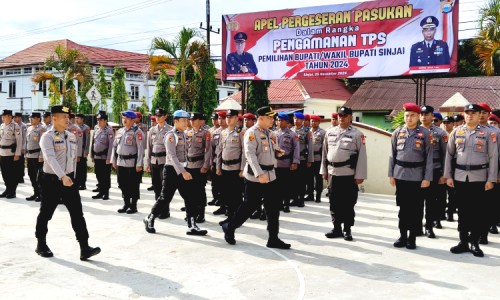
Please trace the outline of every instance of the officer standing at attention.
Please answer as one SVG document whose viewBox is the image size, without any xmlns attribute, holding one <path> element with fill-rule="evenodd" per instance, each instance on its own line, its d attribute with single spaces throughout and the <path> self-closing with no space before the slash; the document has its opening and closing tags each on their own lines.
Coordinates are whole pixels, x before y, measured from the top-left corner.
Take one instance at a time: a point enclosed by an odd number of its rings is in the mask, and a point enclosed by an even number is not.
<svg viewBox="0 0 500 300">
<path fill-rule="evenodd" d="M 76 180 L 79 184 L 79 190 L 86 190 L 87 172 L 87 158 L 89 153 L 90 145 L 90 127 L 84 123 L 85 118 L 85 114 L 78 113 L 76 116 L 76 124 L 80 129 L 82 133 L 82 149 L 80 158 L 77 165 Z"/>
<path fill-rule="evenodd" d="M 222 224 L 224 235 L 226 242 L 232 245 L 236 243 L 234 235 L 236 229 L 244 223 L 260 204 L 261 199 L 264 199 L 264 205 L 267 215 L 269 238 L 266 246 L 270 248 L 288 249 L 292 246 L 284 242 L 278 237 L 279 229 L 279 213 L 282 203 L 276 200 L 278 193 L 276 182 L 275 168 L 276 162 L 274 145 L 269 130 L 274 124 L 274 116 L 277 114 L 268 106 L 257 109 L 258 120 L 255 126 L 247 130 L 244 136 L 244 151 L 247 162 L 244 169 L 244 177 L 247 179 L 245 189 L 245 202 L 240 206 L 230 222 Z"/>
<path fill-rule="evenodd" d="M 447 203 L 445 203 L 445 207 L 441 208 L 445 211 L 446 215 L 446 219 L 449 223 L 454 221 L 454 215 L 456 212 L 455 189 L 447 185 L 445 185 L 447 193 Z M 443 119 L 443 127 L 448 136 L 450 135 L 454 128 L 454 123 L 453 116 L 445 116 Z"/>
<path fill-rule="evenodd" d="M 214 190 L 213 181 L 212 181 L 216 174 L 215 175 L 216 170 L 215 169 L 210 171 L 210 179 L 212 182 L 212 188 L 213 200 L 207 203 L 209 205 L 220 205 L 219 201 L 220 195 L 218 191 Z M 213 135 L 214 131 L 220 128 L 219 120 L 218 119 L 219 117 L 217 112 L 213 112 L 211 116 L 211 120 L 213 125 L 209 130 L 212 136 L 212 142 L 213 140 Z M 214 149 L 212 147 L 212 153 L 214 153 Z"/>
<path fill-rule="evenodd" d="M 44 129 L 49 130 L 50 130 L 52 126 L 52 120 L 50 111 L 45 111 L 43 115 L 43 124 L 46 128 Z"/>
<path fill-rule="evenodd" d="M 433 179 L 424 196 L 425 212 L 425 233 L 428 238 L 436 238 L 435 234 L 433 230 L 434 225 L 437 229 L 442 229 L 441 220 L 446 200 L 446 192 L 445 185 L 446 181 L 443 176 L 444 162 L 448 138 L 448 134 L 441 128 L 433 124 L 434 112 L 434 108 L 431 106 L 421 106 L 420 121 L 423 127 L 429 130 L 431 134 L 431 139 L 433 155 Z M 420 220 L 422 220 L 423 215 L 423 211 L 420 211 Z"/>
<path fill-rule="evenodd" d="M 113 168 L 117 169 L 117 173 L 118 184 L 122 192 L 124 202 L 124 206 L 117 211 L 120 213 L 133 214 L 137 212 L 137 202 L 140 197 L 139 186 L 140 184 L 139 177 L 143 168 L 144 146 L 144 136 L 142 130 L 138 127 L 134 125 L 134 121 L 137 117 L 135 112 L 129 110 L 122 112 L 122 122 L 124 126 L 117 131 L 113 145 L 113 151 L 111 159 Z"/>
<path fill-rule="evenodd" d="M 306 190 L 306 185 L 307 181 L 306 177 L 309 172 L 309 167 L 310 169 L 314 160 L 312 134 L 308 127 L 303 126 L 303 123 L 306 117 L 301 113 L 297 111 L 294 115 L 294 119 L 295 125 L 292 129 L 297 135 L 299 140 L 300 150 L 300 164 L 295 175 L 294 182 L 296 186 L 296 193 L 295 198 L 291 204 L 293 206 L 304 207 L 304 198 Z"/>
<path fill-rule="evenodd" d="M 97 122 L 98 122 L 97 126 L 94 130 L 92 138 L 93 142 L 93 147 L 90 155 L 95 167 L 95 172 L 99 188 L 97 195 L 92 196 L 92 199 L 98 199 L 109 200 L 109 190 L 111 186 L 111 162 L 113 150 L 114 134 L 114 130 L 107 124 L 108 117 L 105 112 L 101 112 L 96 115 Z"/>
<path fill-rule="evenodd" d="M 16 191 L 19 180 L 18 176 L 12 176 L 13 172 L 17 175 L 16 170 L 16 162 L 20 159 L 22 152 L 22 140 L 21 129 L 17 123 L 13 121 L 12 110 L 4 110 L 2 116 L 2 123 L 0 126 L 0 164 L 2 176 L 6 189 L 0 196 L 0 199 L 4 197 L 8 199 L 16 198 Z"/>
<path fill-rule="evenodd" d="M 366 153 L 365 138 L 362 132 L 352 126 L 352 110 L 345 106 L 340 108 L 338 115 L 339 117 L 339 126 L 331 128 L 326 131 L 322 150 L 322 155 L 321 166 L 319 172 L 329 183 L 329 191 L 330 211 L 333 225 L 333 229 L 324 235 L 328 238 L 344 237 L 346 241 L 353 241 L 351 228 L 354 224 L 355 213 L 354 207 L 357 202 L 358 194 L 358 185 L 363 183 L 367 176 L 367 158 Z M 342 231 L 342 222 L 344 225 L 344 235 Z"/>
<path fill-rule="evenodd" d="M 316 195 L 314 199 L 316 203 L 321 202 L 321 194 L 323 190 L 323 178 L 320 172 L 322 157 L 323 148 L 326 131 L 319 127 L 322 118 L 316 115 L 310 115 L 311 123 L 311 130 L 313 145 L 312 149 L 314 158 L 314 161 L 311 170 L 313 180 L 311 186 L 308 186 L 309 191 L 307 196 L 313 199 L 314 191 L 316 191 Z"/>
<path fill-rule="evenodd" d="M 32 196 L 27 197 L 26 200 L 31 201 L 35 200 L 39 203 L 41 195 L 39 185 L 40 172 L 42 171 L 43 163 L 43 157 L 40 146 L 40 141 L 42 134 L 46 131 L 44 126 L 41 123 L 41 113 L 37 112 L 32 112 L 31 117 L 31 126 L 27 130 L 26 149 L 25 153 L 28 171 L 28 175 L 30 179 L 34 192 Z"/>
<path fill-rule="evenodd" d="M 336 112 L 332 113 L 331 118 L 331 127 L 329 128 L 334 127 L 338 126 L 339 123 L 338 118 L 338 114 L 339 113 Z"/>
<path fill-rule="evenodd" d="M 221 195 L 222 185 L 220 176 L 216 176 L 216 166 L 218 151 L 217 153 L 217 148 L 220 141 L 220 136 L 221 132 L 227 128 L 226 117 L 226 111 L 221 111 L 217 113 L 218 119 L 219 128 L 212 131 L 211 140 L 212 152 L 212 168 L 213 176 L 211 176 L 212 184 L 211 183 L 213 199 L 217 199 L 219 201 L 214 205 L 220 205 L 219 209 L 216 210 L 212 213 L 215 215 L 224 215 L 226 212 L 225 206 L 222 203 L 222 199 Z"/>
<path fill-rule="evenodd" d="M 444 176 L 447 180 L 447 184 L 455 188 L 459 220 L 458 229 L 460 242 L 449 250 L 455 254 L 467 252 L 472 252 L 475 257 L 483 257 L 484 253 L 479 247 L 479 237 L 488 227 L 487 210 L 489 209 L 488 204 L 487 192 L 493 189 L 498 177 L 498 143 L 496 134 L 488 128 L 479 124 L 479 112 L 483 109 L 475 103 L 465 106 L 465 124 L 458 127 L 451 133 L 448 144 L 445 163 Z"/>
<path fill-rule="evenodd" d="M 239 32 L 233 36 L 235 43 L 236 51 L 228 54 L 226 61 L 226 74 L 232 74 L 251 73 L 257 75 L 258 71 L 257 67 L 254 61 L 252 54 L 244 51 L 246 46 L 247 34 L 243 32 Z"/>
<path fill-rule="evenodd" d="M 429 16 L 422 19 L 420 23 L 424 40 L 412 45 L 410 52 L 410 67 L 416 66 L 450 65 L 450 56 L 448 44 L 444 41 L 435 39 L 436 30 L 439 25 L 439 20 L 433 16 Z"/>
<path fill-rule="evenodd" d="M 165 163 L 163 185 L 161 194 L 152 208 L 151 212 L 143 221 L 145 225 L 145 230 L 149 233 L 155 233 L 154 222 L 155 218 L 159 216 L 160 212 L 169 207 L 171 201 L 177 189 L 185 203 L 188 228 L 187 235 L 206 235 L 208 231 L 199 228 L 196 222 L 196 218 L 198 215 L 198 206 L 193 195 L 193 191 L 189 191 L 190 187 L 189 181 L 193 180 L 192 175 L 185 169 L 187 165 L 188 146 L 185 132 L 190 114 L 182 110 L 178 110 L 173 113 L 174 123 L 174 128 L 165 135 L 165 145 L 167 154 Z"/>
<path fill-rule="evenodd" d="M 407 103 L 403 105 L 404 111 L 404 115 L 405 125 L 396 129 L 392 134 L 391 143 L 391 151 L 389 159 L 389 170 L 388 174 L 391 185 L 396 187 L 396 203 L 400 208 L 398 216 L 399 222 L 400 238 L 394 243 L 394 247 L 400 248 L 405 247 L 408 249 L 416 249 L 416 236 L 422 230 L 421 225 L 421 212 L 423 208 L 425 189 L 429 187 L 433 177 L 433 151 L 431 141 L 431 133 L 423 127 L 418 125 L 419 115 L 421 111 L 419 106 L 411 103 Z"/>
<path fill-rule="evenodd" d="M 282 113 L 278 113 L 278 128 L 274 133 L 276 140 L 276 147 L 277 153 L 276 157 L 277 161 L 276 176 L 276 181 L 277 189 L 282 192 L 279 194 L 281 199 L 280 202 L 283 206 L 283 210 L 286 214 L 290 212 L 290 201 L 293 197 L 293 189 L 290 188 L 290 184 L 294 175 L 292 175 L 297 169 L 298 164 L 300 164 L 300 148 L 297 134 L 287 127 L 290 121 L 289 117 L 286 113 Z"/>
<path fill-rule="evenodd" d="M 243 131 L 254 126 L 256 121 L 256 116 L 251 113 L 247 113 L 243 115 L 244 121 Z"/>
<path fill-rule="evenodd" d="M 75 135 L 66 130 L 69 124 L 69 108 L 57 105 L 51 108 L 53 119 L 53 127 L 41 136 L 40 145 L 44 160 L 43 173 L 40 180 L 42 188 L 42 197 L 39 214 L 37 218 L 36 229 L 36 237 L 38 241 L 36 251 L 37 254 L 43 257 L 52 257 L 53 253 L 46 243 L 46 237 L 48 230 L 48 223 L 61 200 L 66 207 L 71 217 L 71 223 L 81 248 L 80 259 L 85 260 L 100 253 L 101 249 L 98 247 L 93 248 L 88 245 L 89 234 L 88 233 L 85 219 L 83 215 L 81 200 L 78 188 L 74 183 L 74 174 L 76 170 L 77 147 Z"/>
<path fill-rule="evenodd" d="M 22 113 L 20 112 L 16 112 L 14 117 L 14 121 L 18 124 L 21 129 L 22 144 L 21 155 L 20 159 L 17 161 L 18 181 L 20 183 L 24 183 L 24 163 L 25 159 L 26 143 L 27 126 L 22 120 Z"/>
</svg>

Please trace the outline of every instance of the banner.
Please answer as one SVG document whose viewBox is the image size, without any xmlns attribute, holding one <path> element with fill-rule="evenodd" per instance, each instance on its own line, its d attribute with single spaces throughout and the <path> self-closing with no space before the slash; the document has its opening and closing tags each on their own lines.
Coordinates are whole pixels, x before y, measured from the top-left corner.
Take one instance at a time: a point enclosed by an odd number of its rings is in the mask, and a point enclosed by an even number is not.
<svg viewBox="0 0 500 300">
<path fill-rule="evenodd" d="M 458 0 L 379 0 L 364 2 L 251 13 L 222 16 L 223 47 L 222 60 L 223 77 L 227 80 L 253 80 L 386 77 L 419 74 L 457 72 L 458 26 Z"/>
</svg>

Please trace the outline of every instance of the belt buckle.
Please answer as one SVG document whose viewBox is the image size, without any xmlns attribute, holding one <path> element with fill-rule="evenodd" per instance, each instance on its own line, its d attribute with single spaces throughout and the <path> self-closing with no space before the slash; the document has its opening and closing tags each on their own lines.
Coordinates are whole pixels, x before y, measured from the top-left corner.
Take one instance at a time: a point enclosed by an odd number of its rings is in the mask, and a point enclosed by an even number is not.
<svg viewBox="0 0 500 300">
<path fill-rule="evenodd" d="M 466 169 L 465 167 L 466 171 L 470 171 L 471 170 L 471 166 L 470 165 L 466 165 Z"/>
</svg>

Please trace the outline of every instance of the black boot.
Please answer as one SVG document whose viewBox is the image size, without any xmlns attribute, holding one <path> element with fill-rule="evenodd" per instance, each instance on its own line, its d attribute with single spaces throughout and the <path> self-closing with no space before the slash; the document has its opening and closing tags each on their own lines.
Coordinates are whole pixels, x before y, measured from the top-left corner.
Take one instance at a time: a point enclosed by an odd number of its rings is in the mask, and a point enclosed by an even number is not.
<svg viewBox="0 0 500 300">
<path fill-rule="evenodd" d="M 259 220 L 263 221 L 267 220 L 267 215 L 265 209 L 262 209 L 261 216 L 260 214 Z"/>
<path fill-rule="evenodd" d="M 226 212 L 226 210 L 224 206 L 220 206 L 220 207 L 212 213 L 215 215 L 224 215 Z"/>
<path fill-rule="evenodd" d="M 351 231 L 351 227 L 349 226 L 345 226 L 344 231 L 344 240 L 348 241 L 352 241 L 353 239 Z"/>
<path fill-rule="evenodd" d="M 129 208 L 126 212 L 128 214 L 132 214 L 137 213 L 137 203 L 138 199 L 132 199 L 131 204 Z"/>
<path fill-rule="evenodd" d="M 47 246 L 46 241 L 45 239 L 38 239 L 37 246 L 35 251 L 39 256 L 44 257 L 53 257 L 53 254 L 49 247 Z"/>
<path fill-rule="evenodd" d="M 277 235 L 275 236 L 270 236 L 266 245 L 266 247 L 271 248 L 284 249 L 286 250 L 291 248 L 291 244 L 286 243 L 279 239 Z"/>
<path fill-rule="evenodd" d="M 454 217 L 453 212 L 447 212 L 446 215 L 447 215 L 446 220 L 449 222 L 454 222 Z"/>
<path fill-rule="evenodd" d="M 229 227 L 230 223 L 225 223 L 220 226 L 222 227 L 224 234 L 224 238 L 227 243 L 231 245 L 235 245 L 236 243 L 234 234 L 235 232 L 235 230 Z"/>
<path fill-rule="evenodd" d="M 400 229 L 400 237 L 394 242 L 393 246 L 397 248 L 401 248 L 406 247 L 408 239 L 407 232 L 407 230 Z"/>
<path fill-rule="evenodd" d="M 438 220 L 434 222 L 434 227 L 438 229 L 442 229 L 443 228 L 440 220 Z"/>
<path fill-rule="evenodd" d="M 34 195 L 27 197 L 26 198 L 27 201 L 31 201 L 35 200 L 38 196 L 39 195 L 35 194 Z"/>
<path fill-rule="evenodd" d="M 250 217 L 250 219 L 258 219 L 260 217 L 261 213 L 261 212 L 258 208 Z"/>
<path fill-rule="evenodd" d="M 94 189 L 93 188 L 92 192 L 99 192 L 99 188 L 98 187 Z"/>
<path fill-rule="evenodd" d="M 101 251 L 102 250 L 98 247 L 90 247 L 88 244 L 88 242 L 80 242 L 80 247 L 81 251 L 80 256 L 80 260 L 84 261 L 91 257 L 96 255 L 100 253 Z"/>
<path fill-rule="evenodd" d="M 496 225 L 492 225 L 489 230 L 490 233 L 493 234 L 497 234 L 499 233 L 498 229 Z"/>
<path fill-rule="evenodd" d="M 170 217 L 170 215 L 169 208 L 167 208 L 163 209 L 160 213 L 158 217 L 160 219 L 166 219 Z"/>
<path fill-rule="evenodd" d="M 200 224 L 205 222 L 205 207 L 204 207 L 200 209 L 200 212 L 196 218 L 196 223 L 200 223 Z"/>
<path fill-rule="evenodd" d="M 470 252 L 469 243 L 469 237 L 467 232 L 460 232 L 459 234 L 460 242 L 455 246 L 450 248 L 450 252 L 456 254 L 464 253 L 466 252 Z"/>
<path fill-rule="evenodd" d="M 328 238 L 333 238 L 344 237 L 342 230 L 341 223 L 334 221 L 333 222 L 333 229 L 329 232 L 328 232 L 324 235 Z M 334 217 L 332 214 L 332 219 L 334 219 Z"/>
<path fill-rule="evenodd" d="M 109 191 L 105 191 L 107 192 L 103 192 L 102 196 L 102 200 L 109 200 Z"/>
<path fill-rule="evenodd" d="M 428 228 L 426 228 L 425 233 L 425 235 L 429 238 L 436 238 L 436 236 L 434 232 L 432 227 Z"/>
<path fill-rule="evenodd" d="M 185 233 L 188 235 L 194 235 L 203 236 L 207 234 L 208 233 L 207 230 L 200 229 L 196 223 L 195 219 L 194 217 L 190 217 L 189 219 L 188 217 L 188 231 Z"/>
<path fill-rule="evenodd" d="M 96 195 L 92 196 L 92 199 L 101 199 L 103 196 L 104 195 L 100 192 Z"/>
<path fill-rule="evenodd" d="M 416 236 L 414 232 L 410 231 L 410 234 L 407 241 L 406 248 L 412 250 L 416 249 Z"/>
<path fill-rule="evenodd" d="M 149 233 L 155 233 L 156 231 L 154 227 L 154 223 L 155 217 L 151 212 L 143 221 L 145 225 L 145 230 Z"/>
<path fill-rule="evenodd" d="M 470 250 L 474 256 L 479 257 L 484 257 L 484 253 L 483 252 L 480 248 L 478 243 L 476 242 L 475 242 L 471 244 L 471 246 Z"/>
<path fill-rule="evenodd" d="M 315 201 L 316 203 L 320 203 L 321 201 L 321 192 L 320 192 L 316 194 L 316 198 Z"/>
<path fill-rule="evenodd" d="M 122 208 L 117 210 L 118 213 L 125 213 L 130 206 L 130 200 L 131 199 L 127 198 L 122 199 L 124 200 L 124 206 Z"/>
</svg>

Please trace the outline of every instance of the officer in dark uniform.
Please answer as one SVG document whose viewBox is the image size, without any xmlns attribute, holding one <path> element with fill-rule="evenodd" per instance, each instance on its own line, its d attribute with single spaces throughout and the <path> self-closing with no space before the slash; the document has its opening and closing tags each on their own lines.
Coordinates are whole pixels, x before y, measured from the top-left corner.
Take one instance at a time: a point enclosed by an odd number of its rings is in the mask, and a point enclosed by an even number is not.
<svg viewBox="0 0 500 300">
<path fill-rule="evenodd" d="M 134 125 L 134 121 L 137 117 L 136 113 L 130 110 L 122 112 L 122 123 L 125 125 L 117 131 L 113 145 L 113 151 L 111 160 L 113 168 L 117 170 L 118 183 L 123 195 L 124 205 L 118 212 L 121 213 L 133 214 L 137 212 L 137 202 L 140 197 L 139 187 L 140 183 L 140 175 L 143 168 L 144 146 L 144 135 L 141 129 Z"/>
<path fill-rule="evenodd" d="M 276 200 L 278 191 L 276 188 L 276 180 L 275 167 L 276 163 L 274 143 L 270 135 L 269 129 L 273 126 L 275 113 L 269 106 L 262 107 L 257 110 L 258 117 L 257 124 L 245 132 L 244 139 L 244 150 L 247 161 L 244 170 L 244 177 L 247 179 L 245 187 L 245 200 L 239 208 L 230 222 L 222 224 L 224 235 L 226 242 L 232 245 L 236 243 L 234 235 L 236 229 L 240 227 L 245 222 L 260 203 L 264 198 L 264 204 L 267 215 L 269 238 L 266 246 L 270 248 L 289 249 L 291 245 L 282 241 L 278 236 L 279 230 L 279 212 L 282 204 Z"/>
<path fill-rule="evenodd" d="M 229 53 L 226 60 L 226 73 L 231 74 L 252 73 L 253 75 L 257 75 L 258 71 L 257 67 L 254 61 L 252 54 L 244 52 L 247 38 L 247 34 L 243 32 L 238 32 L 234 37 L 236 48 L 236 52 Z"/>
<path fill-rule="evenodd" d="M 0 126 L 0 164 L 2 176 L 6 189 L 0 196 L 0 198 L 4 197 L 8 199 L 16 198 L 16 191 L 19 180 L 18 174 L 16 166 L 18 166 L 17 162 L 20 158 L 22 154 L 22 136 L 21 129 L 17 123 L 13 121 L 12 110 L 4 110 L 2 116 L 2 123 Z"/>
<path fill-rule="evenodd" d="M 17 163 L 16 167 L 18 172 L 18 182 L 20 183 L 24 183 L 25 166 L 24 164 L 25 158 L 26 144 L 27 126 L 22 120 L 22 113 L 20 112 L 16 112 L 14 118 L 14 122 L 16 122 L 19 126 L 21 130 L 22 144 L 21 156 L 19 160 L 15 162 Z"/>
<path fill-rule="evenodd" d="M 316 203 L 321 202 L 321 194 L 323 190 L 323 178 L 320 173 L 320 171 L 322 156 L 323 144 L 326 132 L 325 130 L 319 127 L 322 118 L 317 115 L 310 115 L 311 123 L 311 132 L 313 144 L 312 150 L 314 155 L 314 160 L 313 164 L 311 168 L 312 184 L 308 185 L 309 193 L 308 191 L 309 197 L 313 198 L 314 191 L 316 191 L 316 195 L 314 199 Z"/>
<path fill-rule="evenodd" d="M 39 202 L 41 197 L 39 183 L 39 177 L 42 170 L 43 164 L 43 157 L 40 146 L 40 141 L 42 134 L 46 131 L 44 126 L 41 123 L 41 114 L 38 112 L 33 112 L 30 117 L 31 119 L 31 126 L 27 129 L 26 148 L 25 154 L 27 163 L 28 173 L 34 192 L 32 196 L 27 197 L 26 200 L 31 201 L 35 200 Z"/>
<path fill-rule="evenodd" d="M 46 243 L 46 237 L 48 230 L 48 223 L 61 200 L 66 207 L 71 217 L 71 223 L 81 248 L 80 259 L 85 260 L 102 252 L 99 247 L 93 248 L 88 245 L 89 234 L 88 233 L 85 219 L 83 215 L 81 200 L 78 188 L 74 182 L 74 174 L 76 170 L 77 156 L 77 147 L 76 136 L 67 130 L 69 122 L 69 108 L 57 105 L 51 108 L 53 119 L 53 127 L 41 136 L 40 145 L 44 160 L 43 173 L 40 180 L 42 188 L 42 197 L 39 214 L 37 218 L 36 229 L 36 237 L 38 241 L 36 251 L 37 254 L 43 257 L 52 257 L 53 253 Z"/>
<path fill-rule="evenodd" d="M 410 67 L 419 66 L 450 65 L 450 55 L 448 46 L 446 42 L 441 40 L 436 40 L 435 37 L 436 29 L 439 24 L 439 20 L 433 16 L 429 16 L 422 19 L 421 24 L 424 41 L 419 42 L 412 45 L 410 53 Z"/>
<path fill-rule="evenodd" d="M 185 234 L 192 235 L 207 235 L 207 230 L 200 229 L 196 222 L 196 218 L 199 214 L 198 210 L 199 208 L 192 193 L 197 191 L 190 191 L 191 186 L 189 182 L 193 180 L 192 175 L 186 170 L 187 164 L 188 146 L 185 131 L 187 127 L 190 114 L 182 110 L 178 110 L 173 113 L 174 123 L 174 128 L 165 135 L 165 144 L 167 155 L 164 170 L 163 186 L 161 194 L 152 208 L 151 212 L 143 221 L 145 225 L 145 230 L 149 233 L 155 233 L 154 221 L 165 208 L 163 207 L 169 207 L 171 201 L 177 189 L 185 203 L 188 230 Z"/>
<path fill-rule="evenodd" d="M 398 216 L 399 222 L 400 238 L 394 243 L 394 247 L 400 248 L 405 247 L 408 249 L 416 249 L 416 236 L 421 230 L 421 212 L 423 209 L 425 189 L 429 187 L 433 177 L 433 151 L 430 138 L 431 134 L 428 130 L 423 127 L 418 125 L 418 121 L 421 110 L 419 106 L 411 103 L 406 103 L 403 107 L 405 111 L 404 113 L 405 125 L 396 129 L 392 134 L 391 143 L 391 151 L 389 159 L 389 170 L 388 175 L 390 179 L 390 184 L 396 187 L 396 203 L 400 208 Z"/>
<path fill-rule="evenodd" d="M 108 124 L 108 115 L 101 111 L 96 117 L 98 123 L 96 128 L 94 129 L 92 139 L 93 140 L 92 149 L 90 155 L 95 167 L 95 172 L 99 188 L 97 191 L 97 195 L 92 196 L 93 199 L 98 199 L 109 200 L 109 191 L 111 184 L 111 162 L 113 150 L 114 135 L 114 131 Z"/>
<path fill-rule="evenodd" d="M 448 142 L 444 173 L 448 185 L 456 188 L 456 197 L 459 219 L 458 227 L 460 242 L 449 250 L 455 254 L 467 252 L 472 252 L 474 256 L 481 257 L 485 255 L 479 247 L 479 237 L 488 227 L 487 210 L 489 210 L 487 192 L 493 189 L 498 179 L 498 142 L 496 133 L 479 124 L 479 112 L 483 109 L 475 103 L 465 106 L 465 125 L 458 126 L 451 134 Z"/>
<path fill-rule="evenodd" d="M 312 138 L 312 134 L 309 127 L 305 127 L 303 124 L 305 117 L 301 112 L 295 112 L 294 115 L 294 120 L 295 126 L 291 130 L 297 134 L 299 140 L 300 152 L 300 163 L 298 167 L 295 175 L 294 182 L 296 190 L 295 199 L 291 202 L 291 206 L 304 207 L 304 200 L 306 189 L 307 179 L 307 175 L 310 174 L 310 169 L 314 161 L 313 142 Z"/>
</svg>

